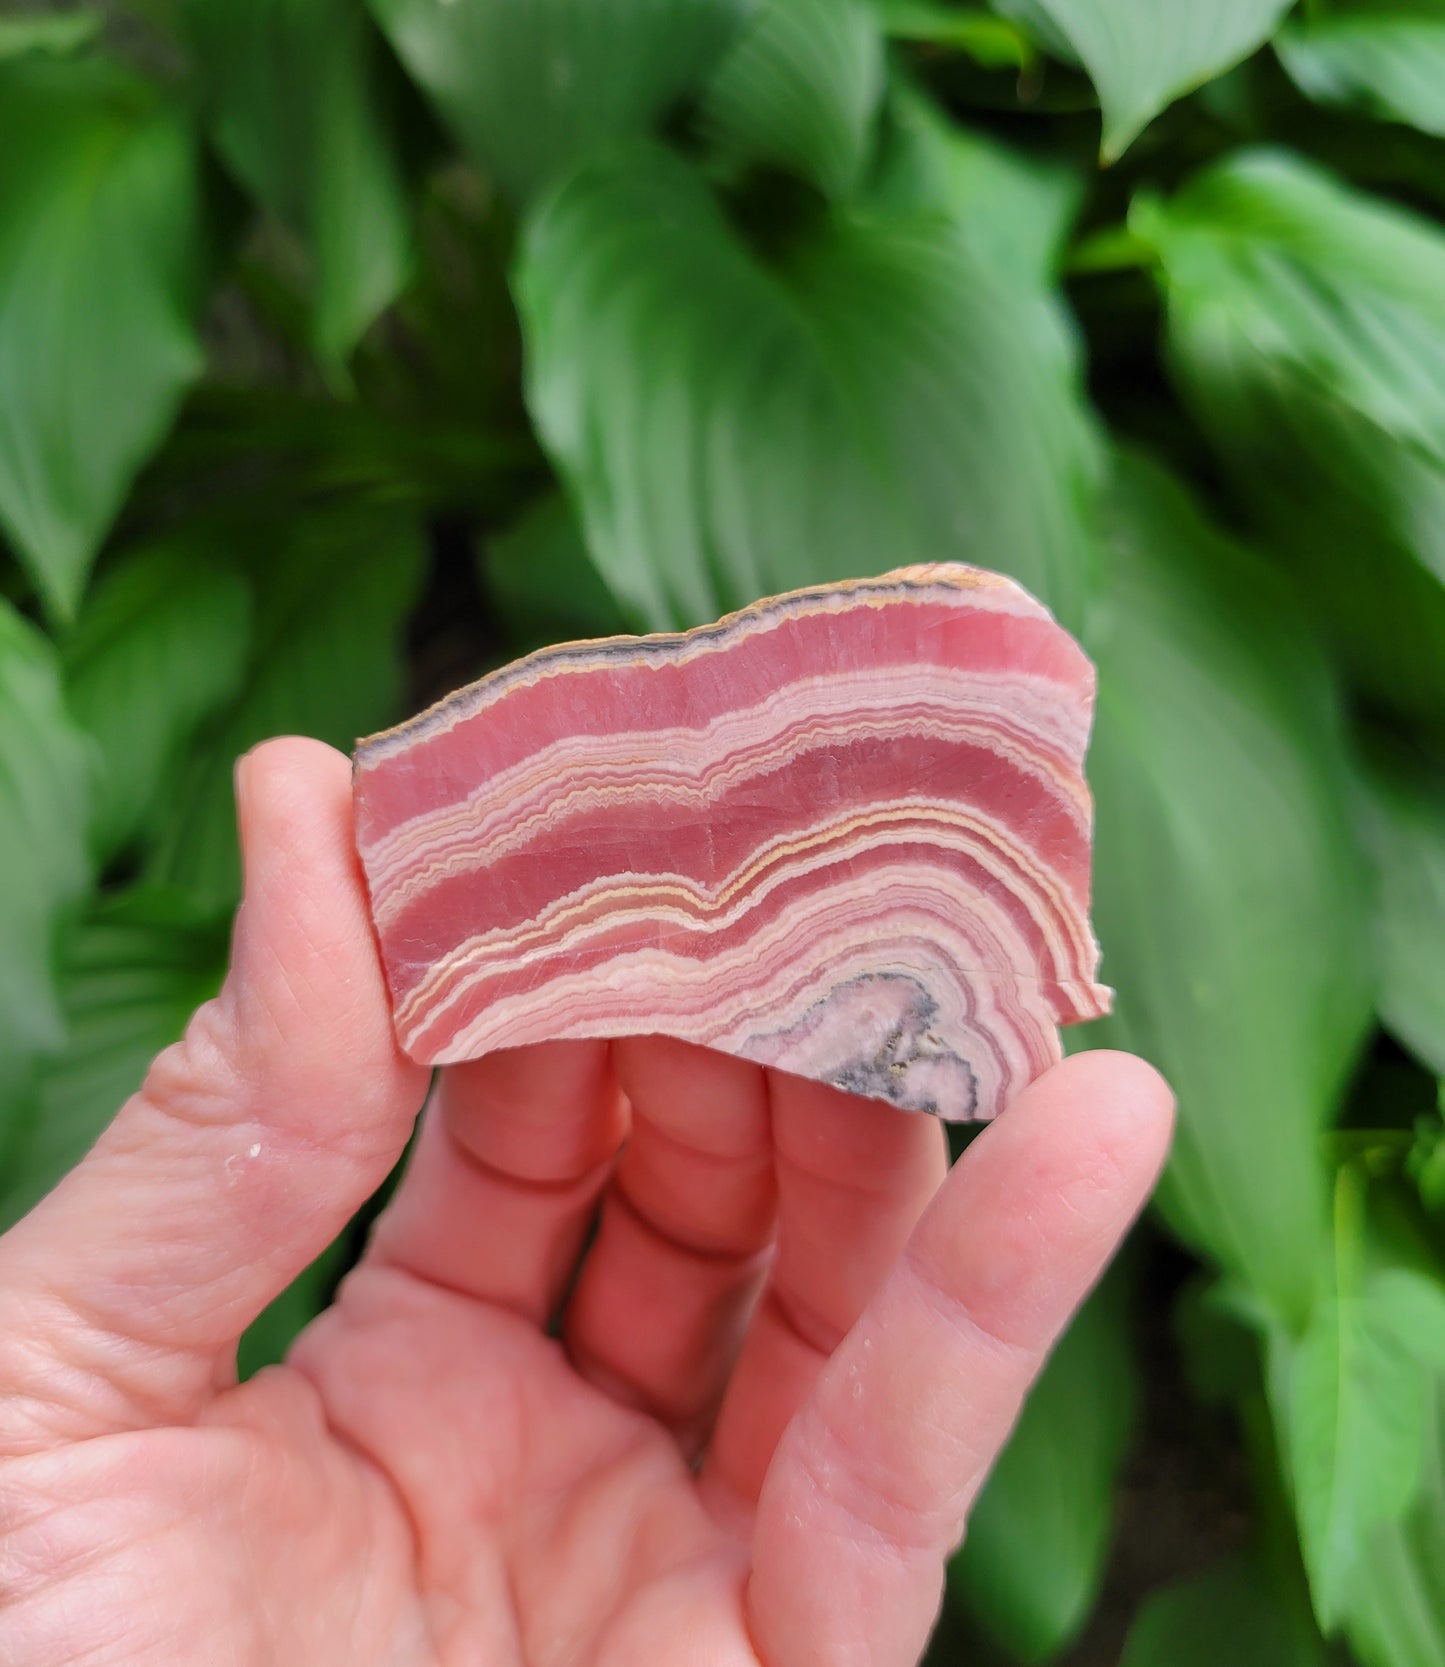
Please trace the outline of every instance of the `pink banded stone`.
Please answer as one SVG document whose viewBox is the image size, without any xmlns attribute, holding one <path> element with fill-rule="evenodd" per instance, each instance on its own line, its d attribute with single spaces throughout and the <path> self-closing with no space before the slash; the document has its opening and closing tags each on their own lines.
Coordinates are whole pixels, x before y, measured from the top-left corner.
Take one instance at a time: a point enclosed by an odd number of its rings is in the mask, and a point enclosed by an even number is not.
<svg viewBox="0 0 1445 1667">
<path fill-rule="evenodd" d="M 1095 689 L 1090 661 L 1040 604 L 1009 579 L 960 565 L 935 565 L 791 593 L 687 633 L 549 647 L 464 688 L 406 724 L 360 743 L 355 760 L 357 835 L 402 1048 L 421 1063 L 447 1063 L 538 1040 L 663 1033 L 950 1119 L 988 1118 L 1060 1054 L 1057 1026 L 1107 1011 L 1088 914 L 1091 801 L 1082 773 Z"/>
</svg>

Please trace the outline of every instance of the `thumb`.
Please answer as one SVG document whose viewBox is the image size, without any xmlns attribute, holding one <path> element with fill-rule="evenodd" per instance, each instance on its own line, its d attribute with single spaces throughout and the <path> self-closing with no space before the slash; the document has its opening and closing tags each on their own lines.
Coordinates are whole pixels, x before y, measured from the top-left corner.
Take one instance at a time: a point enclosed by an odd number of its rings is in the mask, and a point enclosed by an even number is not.
<svg viewBox="0 0 1445 1667">
<path fill-rule="evenodd" d="M 266 743 L 239 763 L 236 782 L 245 879 L 227 979 L 217 997 L 198 1010 L 181 1040 L 158 1057 L 144 1082 L 75 1171 L 0 1241 L 0 1451 L 22 1451 L 109 1431 L 189 1418 L 233 1369 L 235 1345 L 245 1327 L 334 1236 L 385 1176 L 404 1148 L 427 1085 L 427 1073 L 397 1052 L 353 841 L 349 763 L 319 742 L 293 738 Z"/>
</svg>

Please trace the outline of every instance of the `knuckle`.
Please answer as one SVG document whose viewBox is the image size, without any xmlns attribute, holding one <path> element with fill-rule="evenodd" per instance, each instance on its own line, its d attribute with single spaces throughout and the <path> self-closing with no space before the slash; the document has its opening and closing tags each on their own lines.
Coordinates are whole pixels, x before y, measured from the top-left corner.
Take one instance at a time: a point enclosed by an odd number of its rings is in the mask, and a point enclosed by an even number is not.
<svg viewBox="0 0 1445 1667">
<path fill-rule="evenodd" d="M 236 1105 L 248 1088 L 237 1062 L 239 1052 L 229 1003 L 223 993 L 197 1008 L 180 1039 L 162 1051 L 150 1065 L 140 1089 L 141 1098 L 169 1117 L 192 1126 L 209 1126 L 234 1120 Z"/>
</svg>

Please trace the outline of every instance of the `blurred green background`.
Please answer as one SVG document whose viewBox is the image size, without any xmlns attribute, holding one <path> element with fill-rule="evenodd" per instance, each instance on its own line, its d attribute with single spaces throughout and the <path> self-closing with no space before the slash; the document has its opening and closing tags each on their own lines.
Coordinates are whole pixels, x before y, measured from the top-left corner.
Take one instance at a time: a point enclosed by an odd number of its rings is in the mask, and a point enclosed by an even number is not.
<svg viewBox="0 0 1445 1667">
<path fill-rule="evenodd" d="M 698 622 L 765 592 L 923 559 L 960 559 L 1011 572 L 1047 601 L 1099 661 L 1097 922 L 1119 1010 L 1089 1037 L 1146 1053 L 1178 1086 L 1182 1131 L 1155 1211 L 1050 1364 L 956 1560 L 932 1661 L 1142 1667 L 1445 1666 L 1445 711 L 1445 0 L 374 0 L 139 0 L 125 6 L 0 9 L 0 1195 L 10 1220 L 74 1161 L 221 974 L 237 887 L 230 766 L 238 751 L 279 730 L 352 740 L 523 650 L 556 638 Z M 246 1366 L 275 1358 L 355 1255 L 364 1219 L 247 1336 Z"/>
</svg>

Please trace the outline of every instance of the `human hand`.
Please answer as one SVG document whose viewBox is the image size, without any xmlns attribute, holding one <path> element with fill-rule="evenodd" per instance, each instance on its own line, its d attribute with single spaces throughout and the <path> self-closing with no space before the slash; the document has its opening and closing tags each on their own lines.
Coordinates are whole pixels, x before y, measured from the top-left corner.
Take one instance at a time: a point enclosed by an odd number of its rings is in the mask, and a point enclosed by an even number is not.
<svg viewBox="0 0 1445 1667">
<path fill-rule="evenodd" d="M 1042 1360 L 1150 1190 L 1169 1139 L 1170 1095 L 1147 1065 L 1105 1052 L 1069 1059 L 1027 1090 L 949 1176 L 938 1123 L 661 1038 L 524 1048 L 443 1072 L 407 1175 L 334 1306 L 300 1337 L 286 1365 L 235 1386 L 236 1342 L 245 1326 L 337 1233 L 402 1153 L 429 1077 L 396 1053 L 352 840 L 347 761 L 316 743 L 287 739 L 256 750 L 237 778 L 246 876 L 229 977 L 75 1172 L 0 1242 L 0 1660 L 29 1666 L 526 1667 L 905 1667 L 921 1655 L 939 1602 L 944 1558 Z M 560 1342 L 544 1328 L 565 1295 Z M 600 1198 L 600 1229 L 575 1273 Z"/>
</svg>

